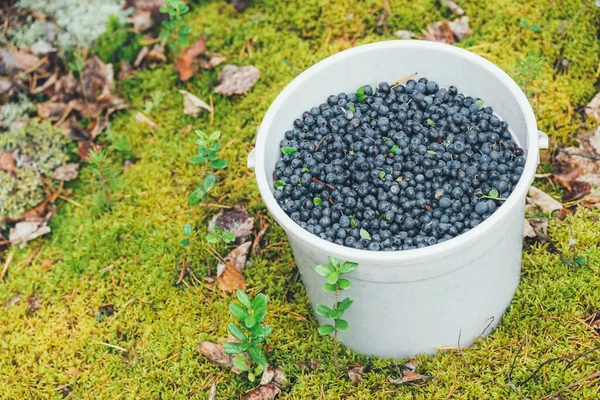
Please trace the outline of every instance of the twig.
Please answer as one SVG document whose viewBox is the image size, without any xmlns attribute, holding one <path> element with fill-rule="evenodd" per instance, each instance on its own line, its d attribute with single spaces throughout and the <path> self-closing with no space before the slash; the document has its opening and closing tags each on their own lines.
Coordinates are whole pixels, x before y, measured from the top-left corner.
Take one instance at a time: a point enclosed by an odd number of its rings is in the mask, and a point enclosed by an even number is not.
<svg viewBox="0 0 600 400">
<path fill-rule="evenodd" d="M 565 366 L 565 370 L 569 368 L 573 363 L 581 358 L 585 357 L 590 354 L 598 350 L 600 350 L 600 346 L 598 346 L 586 352 L 585 352 L 578 355 Z"/>
<path fill-rule="evenodd" d="M 212 126 L 214 121 L 214 106 L 212 93 L 209 97 L 210 113 L 210 117 L 209 126 Z"/>
<path fill-rule="evenodd" d="M 315 152 L 318 151 L 321 145 L 325 139 L 328 135 L 324 135 L 320 140 L 315 148 Z"/>
<path fill-rule="evenodd" d="M 462 329 L 460 329 L 459 332 L 457 345 L 459 354 L 460 354 L 463 360 L 465 367 L 468 371 L 470 371 L 470 367 L 469 367 L 465 356 L 461 349 L 460 344 L 461 337 L 462 333 Z"/>
<path fill-rule="evenodd" d="M 393 88 L 408 80 L 412 78 L 418 74 L 417 72 L 414 72 L 394 82 L 391 86 Z"/>
<path fill-rule="evenodd" d="M 126 353 L 127 351 L 127 350 L 119 346 L 118 346 L 103 342 L 97 342 L 97 344 L 103 345 L 109 347 Z"/>
<path fill-rule="evenodd" d="M 124 310 L 130 305 L 134 303 L 137 299 L 135 297 L 131 299 L 118 311 L 112 316 L 109 322 L 111 322 Z"/>
<path fill-rule="evenodd" d="M 33 251 L 19 266 L 19 268 L 23 268 L 28 266 L 37 256 L 42 248 L 43 244 L 41 241 L 36 248 Z"/>
<path fill-rule="evenodd" d="M 318 179 L 313 177 L 311 180 L 316 183 L 320 183 L 324 185 L 326 187 L 331 190 L 336 190 L 336 188 L 330 185 L 325 182 L 323 182 L 319 180 Z"/>
<path fill-rule="evenodd" d="M 0 273 L 0 281 L 2 281 L 5 275 L 12 260 L 14 255 L 14 251 L 10 253 L 9 254 L 5 261 L 4 267 Z"/>
<path fill-rule="evenodd" d="M 177 282 L 176 283 L 176 284 L 180 284 L 183 280 L 185 275 L 186 263 L 186 258 L 184 255 L 181 265 L 181 269 L 179 277 Z"/>
<path fill-rule="evenodd" d="M 547 399 L 552 399 L 557 398 L 558 395 L 564 391 L 569 389 L 575 386 L 580 385 L 586 381 L 600 377 L 600 371 L 597 371 L 581 379 L 562 388 L 556 392 L 550 395 L 545 397 Z"/>
<path fill-rule="evenodd" d="M 483 337 L 484 334 L 493 322 L 494 322 L 495 318 L 496 317 L 492 316 L 487 319 L 490 321 L 484 329 L 479 336 L 479 337 Z"/>
<path fill-rule="evenodd" d="M 573 156 L 577 156 L 587 158 L 598 161 L 600 161 L 600 156 L 579 152 L 575 152 L 573 151 L 567 150 L 557 144 L 551 140 L 549 140 L 549 143 L 561 152 Z"/>
<path fill-rule="evenodd" d="M 65 120 L 73 109 L 73 106 L 70 104 L 68 104 L 67 108 L 59 119 L 54 125 L 56 127 L 61 125 Z"/>
<path fill-rule="evenodd" d="M 511 392 L 509 392 L 509 397 L 512 390 L 514 387 L 518 392 L 518 389 L 514 384 L 512 381 L 512 374 L 514 370 L 516 363 L 516 361 L 522 349 L 523 345 L 525 341 L 525 337 L 519 345 L 519 346 L 515 355 L 512 362 L 511 367 L 507 376 L 507 380 L 511 389 Z"/>
</svg>

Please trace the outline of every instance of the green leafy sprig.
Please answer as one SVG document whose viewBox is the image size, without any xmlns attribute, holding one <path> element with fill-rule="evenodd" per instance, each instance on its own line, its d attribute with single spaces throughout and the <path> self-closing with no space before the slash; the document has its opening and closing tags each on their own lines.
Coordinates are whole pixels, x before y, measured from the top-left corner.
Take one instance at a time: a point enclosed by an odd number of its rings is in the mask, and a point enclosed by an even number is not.
<svg viewBox="0 0 600 400">
<path fill-rule="evenodd" d="M 319 334 L 324 335 L 329 335 L 333 333 L 334 347 L 333 358 L 336 371 L 339 371 L 337 356 L 337 351 L 338 343 L 337 337 L 339 331 L 346 331 L 349 326 L 347 321 L 343 319 L 344 312 L 352 305 L 353 301 L 349 297 L 339 302 L 339 291 L 351 288 L 351 282 L 342 276 L 350 273 L 357 269 L 358 265 L 357 263 L 347 261 L 343 262 L 333 257 L 329 257 L 329 265 L 317 265 L 315 270 L 317 274 L 326 278 L 327 280 L 323 287 L 324 292 L 334 292 L 334 304 L 332 308 L 322 305 L 318 305 L 316 309 L 317 314 L 329 319 L 333 320 L 333 324 L 325 324 L 320 326 L 318 330 Z"/>
<path fill-rule="evenodd" d="M 204 164 L 205 168 L 202 182 L 188 197 L 188 205 L 195 205 L 206 199 L 207 194 L 213 189 L 217 181 L 217 175 L 213 172 L 206 173 L 210 170 L 222 170 L 227 167 L 227 160 L 218 157 L 217 154 L 221 147 L 218 141 L 220 137 L 221 133 L 217 131 L 209 135 L 200 130 L 194 131 L 198 137 L 195 141 L 198 146 L 198 154 L 190 158 L 191 164 Z"/>
<path fill-rule="evenodd" d="M 228 342 L 224 344 L 223 349 L 224 353 L 229 354 L 241 354 L 233 358 L 233 363 L 236 368 L 240 370 L 248 373 L 248 379 L 252 382 L 263 372 L 267 362 L 266 357 L 263 351 L 262 347 L 266 339 L 272 332 L 272 327 L 262 324 L 266 314 L 268 300 L 267 296 L 261 293 L 257 295 L 252 299 L 243 291 L 237 289 L 236 294 L 240 304 L 234 302 L 230 303 L 229 309 L 232 315 L 241 321 L 239 325 L 234 323 L 228 323 L 228 331 L 241 342 Z M 256 363 L 256 367 L 252 368 L 252 362 Z M 250 359 L 246 358 L 246 353 L 249 355 Z"/>
<path fill-rule="evenodd" d="M 162 22 L 162 29 L 160 37 L 168 41 L 168 46 L 175 51 L 183 47 L 187 46 L 191 28 L 188 26 L 183 26 L 183 15 L 189 11 L 189 7 L 184 4 L 182 0 L 164 0 L 166 5 L 160 8 L 161 13 L 169 15 L 169 19 Z"/>
<path fill-rule="evenodd" d="M 223 242 L 227 244 L 234 242 L 236 238 L 234 234 L 230 232 L 224 230 L 218 226 L 214 226 L 214 233 L 207 233 L 206 240 L 210 243 L 216 243 Z"/>
</svg>

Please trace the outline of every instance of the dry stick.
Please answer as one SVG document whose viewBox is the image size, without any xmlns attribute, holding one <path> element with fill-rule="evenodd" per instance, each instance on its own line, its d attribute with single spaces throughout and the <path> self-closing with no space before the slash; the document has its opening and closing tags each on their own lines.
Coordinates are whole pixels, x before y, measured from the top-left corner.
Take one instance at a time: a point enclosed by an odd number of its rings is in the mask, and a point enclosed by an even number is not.
<svg viewBox="0 0 600 400">
<path fill-rule="evenodd" d="M 325 182 L 321 181 L 316 178 L 312 177 L 311 180 L 316 183 L 320 183 L 324 185 L 326 187 L 331 190 L 337 190 L 336 188 L 330 185 Z"/>
<path fill-rule="evenodd" d="M 97 342 L 97 344 L 103 345 L 109 347 L 123 352 L 127 352 L 127 350 L 119 346 L 118 346 L 103 342 Z"/>
<path fill-rule="evenodd" d="M 185 267 L 186 257 L 184 256 L 182 261 L 180 274 L 177 282 L 176 283 L 176 284 L 180 284 L 183 280 L 185 273 Z"/>
<path fill-rule="evenodd" d="M 391 85 L 392 89 L 393 88 L 410 79 L 417 75 L 417 72 L 414 72 L 398 80 Z"/>
<path fill-rule="evenodd" d="M 318 151 L 319 148 L 325 139 L 328 135 L 324 135 L 320 140 L 315 148 L 315 152 Z"/>
<path fill-rule="evenodd" d="M 575 152 L 567 150 L 557 144 L 551 140 L 548 142 L 560 151 L 566 154 L 573 156 L 578 156 L 591 159 L 593 160 L 600 161 L 600 156 L 579 152 Z"/>
<path fill-rule="evenodd" d="M 209 97 L 210 113 L 210 117 L 209 126 L 212 126 L 214 121 L 214 109 L 213 98 L 212 93 Z"/>
<path fill-rule="evenodd" d="M 458 341 L 457 345 L 458 347 L 458 351 L 462 358 L 466 369 L 470 372 L 470 367 L 469 367 L 465 356 L 461 349 L 460 344 L 462 329 L 459 330 Z"/>
<path fill-rule="evenodd" d="M 590 354 L 600 349 L 600 346 L 598 346 L 586 352 L 582 353 L 577 356 L 572 360 L 565 366 L 565 370 L 569 368 L 573 363 L 581 358 L 585 357 Z"/>
<path fill-rule="evenodd" d="M 490 321 L 484 329 L 479 336 L 479 338 L 483 337 L 484 334 L 493 322 L 494 322 L 495 318 L 496 317 L 492 316 L 487 319 Z"/>
<path fill-rule="evenodd" d="M 564 391 L 569 389 L 575 386 L 580 385 L 580 387 L 576 390 L 579 390 L 584 382 L 600 377 L 600 371 L 597 371 L 581 379 L 562 388 L 556 392 L 550 395 L 545 397 L 547 399 L 553 399 L 557 396 Z"/>
<path fill-rule="evenodd" d="M 518 389 L 514 384 L 512 381 L 512 374 L 514 370 L 516 363 L 516 361 L 522 349 L 525 339 L 523 339 L 523 340 L 519 345 L 519 347 L 514 357 L 512 362 L 511 367 L 507 376 L 507 381 L 508 379 L 510 390 L 509 395 L 509 397 L 511 393 L 513 388 L 515 388 L 518 392 Z"/>
<path fill-rule="evenodd" d="M 574 357 L 576 357 L 569 362 L 565 368 L 566 369 L 571 366 L 573 362 L 591 353 L 600 349 L 600 346 L 598 346 L 593 349 L 583 353 L 577 354 L 567 355 L 549 359 L 540 364 L 527 379 L 516 384 L 519 386 L 521 386 L 527 383 L 536 377 L 538 372 L 546 365 L 556 361 L 567 359 Z"/>
<path fill-rule="evenodd" d="M 0 273 L 0 281 L 2 281 L 5 275 L 12 260 L 14 255 L 14 251 L 10 253 L 9 254 L 5 261 L 4 267 Z"/>
</svg>

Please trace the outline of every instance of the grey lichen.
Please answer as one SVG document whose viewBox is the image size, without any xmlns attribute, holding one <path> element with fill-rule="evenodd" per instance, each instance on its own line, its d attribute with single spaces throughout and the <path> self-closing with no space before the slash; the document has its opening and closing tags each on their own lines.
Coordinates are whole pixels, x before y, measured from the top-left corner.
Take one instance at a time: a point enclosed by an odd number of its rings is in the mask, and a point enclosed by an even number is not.
<svg viewBox="0 0 600 400">
<path fill-rule="evenodd" d="M 17 130 L 22 127 L 29 118 L 36 110 L 35 105 L 30 101 L 26 95 L 20 93 L 18 101 L 9 103 L 4 105 L 0 108 L 0 127 L 12 131 Z"/>
<path fill-rule="evenodd" d="M 25 168 L 17 170 L 15 175 L 0 170 L 0 230 L 2 227 L 2 220 L 5 218 L 15 218 L 42 202 L 44 198 L 44 192 L 41 177 L 36 171 Z"/>
<path fill-rule="evenodd" d="M 60 48 L 64 51 L 75 48 L 85 48 L 105 32 L 110 15 L 114 15 L 121 23 L 125 23 L 132 11 L 123 9 L 124 2 L 120 0 L 80 0 L 76 1 L 68 0 L 21 0 L 16 4 L 20 8 L 27 8 L 48 15 L 58 26 L 56 41 L 53 45 Z"/>
<path fill-rule="evenodd" d="M 69 159 L 68 152 L 68 147 L 71 143 L 63 134 L 61 129 L 53 126 L 50 122 L 36 119 L 32 119 L 26 126 L 16 131 L 8 132 L 0 135 L 0 153 L 9 151 L 16 155 L 15 160 L 18 169 L 27 168 L 38 172 L 46 176 L 51 176 L 54 169 L 66 163 Z"/>
</svg>

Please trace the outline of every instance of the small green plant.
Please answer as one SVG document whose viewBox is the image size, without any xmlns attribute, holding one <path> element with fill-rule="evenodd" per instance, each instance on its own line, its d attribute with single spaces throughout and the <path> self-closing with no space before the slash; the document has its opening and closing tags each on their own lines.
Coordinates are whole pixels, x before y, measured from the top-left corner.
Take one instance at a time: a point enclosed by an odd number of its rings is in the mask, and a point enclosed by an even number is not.
<svg viewBox="0 0 600 400">
<path fill-rule="evenodd" d="M 70 57 L 67 57 L 66 64 L 67 62 L 67 66 L 71 71 L 79 73 L 83 70 L 85 63 L 85 59 L 84 55 L 80 52 L 79 51 L 75 51 L 71 53 Z"/>
<path fill-rule="evenodd" d="M 546 61 L 542 56 L 534 53 L 528 53 L 526 57 L 518 59 L 514 75 L 516 81 L 528 98 L 533 97 L 539 88 L 533 85 L 533 81 L 537 78 L 538 74 L 544 66 Z"/>
<path fill-rule="evenodd" d="M 189 7 L 184 4 L 182 0 L 164 0 L 166 5 L 160 8 L 161 13 L 169 15 L 169 20 L 162 21 L 162 30 L 160 36 L 163 39 L 167 40 L 170 48 L 175 51 L 183 47 L 187 46 L 188 42 L 189 34 L 191 30 L 189 26 L 183 26 L 183 15 L 189 11 Z"/>
<path fill-rule="evenodd" d="M 223 242 L 227 244 L 234 242 L 236 238 L 234 234 L 230 232 L 224 230 L 218 226 L 214 226 L 214 232 L 216 233 L 211 233 L 207 234 L 206 239 L 209 243 L 216 243 Z"/>
<path fill-rule="evenodd" d="M 504 197 L 499 197 L 499 193 L 497 189 L 493 189 L 489 191 L 487 195 L 483 195 L 483 192 L 480 191 L 475 194 L 477 194 L 481 195 L 480 199 L 488 199 L 501 201 L 505 201 L 508 199 Z"/>
<path fill-rule="evenodd" d="M 257 295 L 252 299 L 243 291 L 237 289 L 236 294 L 237 298 L 241 304 L 234 302 L 230 303 L 229 309 L 232 315 L 241 321 L 240 325 L 233 323 L 228 323 L 228 331 L 241 342 L 228 342 L 224 344 L 223 349 L 224 353 L 229 354 L 240 354 L 233 359 L 233 363 L 236 368 L 240 370 L 248 373 L 248 379 L 252 382 L 262 374 L 267 363 L 266 357 L 263 351 L 262 347 L 266 339 L 272 332 L 272 327 L 262 324 L 266 314 L 268 300 L 267 296 L 261 293 Z M 252 369 L 252 361 L 257 365 Z M 246 356 L 246 353 L 250 356 L 249 360 Z"/>
<path fill-rule="evenodd" d="M 351 283 L 348 279 L 342 278 L 343 275 L 351 273 L 359 267 L 357 263 L 347 261 L 343 262 L 333 257 L 329 257 L 329 265 L 317 265 L 315 270 L 317 274 L 328 279 L 323 288 L 324 291 L 334 293 L 334 304 L 332 308 L 322 305 L 318 305 L 316 309 L 317 314 L 326 318 L 333 320 L 333 324 L 325 324 L 320 326 L 318 330 L 319 334 L 324 335 L 329 335 L 333 333 L 334 346 L 333 355 L 334 364 L 337 372 L 339 369 L 337 357 L 338 337 L 338 332 L 347 330 L 349 326 L 347 321 L 343 319 L 344 312 L 354 303 L 349 297 L 339 302 L 339 291 L 351 288 Z"/>
<path fill-rule="evenodd" d="M 217 175 L 211 170 L 221 170 L 227 167 L 227 163 L 226 159 L 218 158 L 217 154 L 221 147 L 218 141 L 220 137 L 221 133 L 217 131 L 209 135 L 200 130 L 194 131 L 198 137 L 195 142 L 199 146 L 197 155 L 190 158 L 191 164 L 204 164 L 204 175 L 201 183 L 188 197 L 188 205 L 195 205 L 206 199 L 207 194 L 213 189 L 217 181 Z M 212 171 L 207 173 L 208 170 Z"/>
<path fill-rule="evenodd" d="M 106 151 L 102 149 L 94 148 L 89 152 L 87 160 L 91 172 L 93 177 L 93 184 L 98 187 L 98 195 L 96 201 L 96 205 L 103 210 L 109 208 L 112 200 L 112 196 L 110 187 L 118 178 L 118 172 L 110 163 Z"/>
<path fill-rule="evenodd" d="M 181 240 L 180 244 L 184 247 L 188 246 L 190 243 L 189 238 L 192 232 L 192 228 L 190 224 L 189 223 L 185 223 L 183 231 L 184 231 L 185 238 Z"/>
</svg>

